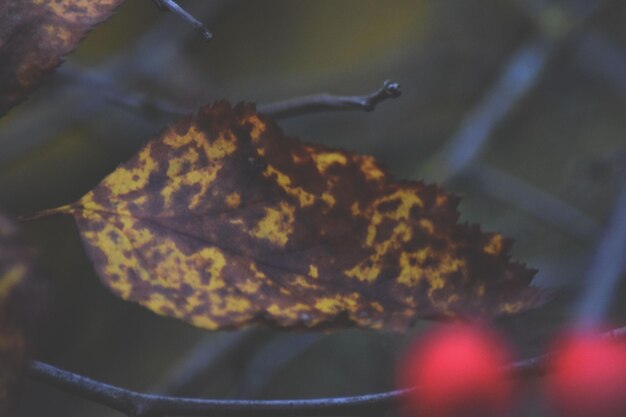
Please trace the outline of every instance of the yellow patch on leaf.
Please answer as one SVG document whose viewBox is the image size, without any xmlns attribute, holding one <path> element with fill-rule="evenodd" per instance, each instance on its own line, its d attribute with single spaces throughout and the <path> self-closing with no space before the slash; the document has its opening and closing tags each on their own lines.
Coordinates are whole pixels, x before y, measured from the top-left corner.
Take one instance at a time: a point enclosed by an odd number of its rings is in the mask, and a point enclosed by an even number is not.
<svg viewBox="0 0 626 417">
<path fill-rule="evenodd" d="M 277 245 L 284 246 L 289 239 L 289 235 L 293 230 L 294 214 L 295 208 L 284 202 L 280 202 L 278 209 L 271 207 L 265 208 L 265 215 L 252 231 L 253 236 L 260 239 L 266 239 Z"/>
<path fill-rule="evenodd" d="M 544 302 L 544 291 L 529 285 L 535 272 L 509 260 L 510 242 L 500 235 L 481 232 L 478 227 L 458 224 L 457 199 L 437 186 L 419 182 L 394 180 L 373 158 L 310 144 L 285 136 L 276 125 L 257 113 L 252 105 L 219 103 L 201 108 L 197 115 L 181 120 L 153 140 L 77 202 L 58 210 L 73 213 L 88 251 L 104 283 L 124 299 L 135 301 L 154 311 L 209 329 L 236 327 L 255 322 L 272 322 L 280 326 L 312 327 L 350 325 L 372 328 L 404 329 L 420 317 L 472 315 L 490 316 L 520 312 Z"/>
</svg>

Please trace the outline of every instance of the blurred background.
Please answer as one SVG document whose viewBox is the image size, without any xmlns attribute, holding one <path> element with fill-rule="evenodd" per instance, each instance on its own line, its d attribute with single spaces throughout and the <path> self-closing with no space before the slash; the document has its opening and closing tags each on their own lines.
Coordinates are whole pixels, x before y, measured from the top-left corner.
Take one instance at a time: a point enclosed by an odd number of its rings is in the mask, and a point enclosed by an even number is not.
<svg viewBox="0 0 626 417">
<path fill-rule="evenodd" d="M 461 220 L 479 224 L 515 239 L 514 257 L 539 270 L 535 284 L 561 289 L 556 300 L 543 308 L 514 317 L 498 319 L 495 324 L 510 339 L 518 359 L 541 353 L 552 336 L 575 316 L 599 246 L 623 220 L 626 209 L 617 203 L 623 193 L 626 157 L 626 1 L 593 0 L 333 0 L 183 1 L 179 2 L 213 31 L 214 39 L 208 43 L 175 16 L 146 1 L 127 1 L 115 16 L 94 30 L 56 73 L 36 93 L 0 120 L 0 203 L 4 211 L 18 215 L 75 201 L 176 117 L 162 108 L 189 109 L 223 98 L 262 104 L 322 92 L 346 95 L 368 95 L 389 79 L 401 83 L 402 97 L 381 103 L 374 111 L 326 112 L 279 121 L 289 135 L 376 156 L 398 177 L 444 183 L 445 187 L 464 196 Z M 35 357 L 79 373 L 135 390 L 220 398 L 286 398 L 354 395 L 392 389 L 395 365 L 406 345 L 432 324 L 420 322 L 407 334 L 351 330 L 328 333 L 291 333 L 264 328 L 229 332 L 207 332 L 119 300 L 100 284 L 70 217 L 53 217 L 24 224 L 27 237 L 38 249 L 54 291 L 49 316 Z M 21 416 L 115 416 L 111 410 L 28 381 L 21 406 Z M 527 382 L 519 416 L 547 416 L 538 380 Z M 624 326 L 626 286 L 616 289 L 606 286 L 613 295 L 608 323 Z M 623 259 L 615 259 L 612 276 L 624 276 Z"/>
</svg>

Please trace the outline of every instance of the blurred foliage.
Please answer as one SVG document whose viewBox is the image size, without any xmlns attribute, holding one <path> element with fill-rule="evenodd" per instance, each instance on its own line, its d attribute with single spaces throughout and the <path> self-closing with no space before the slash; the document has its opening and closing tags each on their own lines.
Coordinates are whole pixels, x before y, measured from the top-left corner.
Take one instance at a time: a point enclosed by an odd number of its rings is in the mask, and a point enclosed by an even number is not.
<svg viewBox="0 0 626 417">
<path fill-rule="evenodd" d="M 354 0 L 294 1 L 254 1 L 211 0 L 202 2 L 180 1 L 214 32 L 214 41 L 206 43 L 174 16 L 159 11 L 149 2 L 127 2 L 113 18 L 96 29 L 45 86 L 0 121 L 0 206 L 12 214 L 23 214 L 77 200 L 174 118 L 123 107 L 107 98 L 112 92 L 133 93 L 191 108 L 222 98 L 263 103 L 323 91 L 339 94 L 363 94 L 375 90 L 385 78 L 400 82 L 403 92 L 401 99 L 383 103 L 372 113 L 350 112 L 314 114 L 280 122 L 286 134 L 377 156 L 400 178 L 420 174 L 429 182 L 435 175 L 420 169 L 453 138 L 465 117 L 482 101 L 520 47 L 540 37 L 559 35 L 576 23 L 573 18 L 587 2 L 578 0 L 424 0 L 387 2 Z M 499 169 L 580 210 L 601 228 L 611 213 L 625 158 L 612 158 L 626 149 L 626 55 L 625 2 L 610 1 L 551 54 L 536 83 L 497 126 L 477 161 Z M 208 333 L 120 301 L 99 284 L 70 218 L 52 218 L 24 224 L 31 242 L 37 242 L 56 295 L 49 321 L 47 341 L 36 357 L 132 389 L 146 389 L 177 366 L 178 360 L 200 340 L 224 338 L 224 332 Z M 273 356 L 261 347 L 279 335 L 267 331 L 255 344 L 223 360 L 201 385 L 184 393 L 218 397 L 255 396 L 268 398 L 366 393 L 391 388 L 395 360 L 410 338 L 432 324 L 420 322 L 408 335 L 352 331 L 321 335 L 286 363 L 279 364 L 254 390 L 245 390 L 248 368 L 263 351 L 269 364 Z M 552 332 L 567 321 L 597 240 L 582 240 L 497 197 L 498 190 L 485 190 L 463 174 L 447 182 L 446 187 L 464 195 L 461 220 L 482 223 L 487 230 L 497 230 L 515 239 L 514 256 L 539 269 L 539 283 L 563 287 L 563 296 L 547 307 L 496 323 L 516 345 L 520 357 L 539 352 Z M 20 415 L 110 416 L 113 412 L 36 384 L 28 384 Z M 275 358 L 286 357 L 303 335 L 289 333 L 275 348 Z M 76 75 L 91 74 L 107 81 L 105 87 Z M 616 305 L 612 320 L 623 325 L 623 311 Z M 603 42 L 589 44 L 589 34 Z M 528 415 L 540 415 L 538 409 L 528 409 Z M 624 287 L 615 298 L 626 295 Z"/>
</svg>

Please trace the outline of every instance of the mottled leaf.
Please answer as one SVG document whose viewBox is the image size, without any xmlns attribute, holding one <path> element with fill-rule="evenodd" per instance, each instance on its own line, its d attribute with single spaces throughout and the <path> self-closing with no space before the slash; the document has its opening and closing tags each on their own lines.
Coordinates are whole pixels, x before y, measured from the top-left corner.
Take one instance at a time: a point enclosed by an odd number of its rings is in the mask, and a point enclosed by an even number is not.
<svg viewBox="0 0 626 417">
<path fill-rule="evenodd" d="M 16 227 L 0 214 L 0 416 L 11 415 L 17 401 L 19 386 L 29 347 L 29 336 L 37 315 L 32 313 L 41 309 L 41 288 L 35 285 L 32 278 L 31 261 L 31 254 L 23 245 L 16 240 Z"/>
<path fill-rule="evenodd" d="M 62 62 L 62 57 L 73 50 L 86 33 L 99 23 L 107 19 L 124 0 L 1 0 L 0 5 L 0 115 L 5 113 L 38 85 L 44 76 Z"/>
<path fill-rule="evenodd" d="M 445 317 L 469 314 L 489 316 L 523 311 L 542 302 L 544 292 L 528 285 L 535 272 L 509 260 L 510 241 L 498 234 L 482 233 L 477 226 L 457 224 L 457 198 L 434 185 L 392 179 L 373 158 L 286 138 L 278 127 L 255 112 L 251 104 L 232 107 L 226 101 L 202 108 L 197 115 L 180 121 L 149 143 L 78 202 L 55 210 L 73 213 L 89 253 L 104 283 L 123 299 L 134 301 L 160 314 L 176 317 L 209 330 L 268 320 L 282 326 L 310 327 L 352 325 L 373 328 L 403 329 L 419 317 Z"/>
</svg>

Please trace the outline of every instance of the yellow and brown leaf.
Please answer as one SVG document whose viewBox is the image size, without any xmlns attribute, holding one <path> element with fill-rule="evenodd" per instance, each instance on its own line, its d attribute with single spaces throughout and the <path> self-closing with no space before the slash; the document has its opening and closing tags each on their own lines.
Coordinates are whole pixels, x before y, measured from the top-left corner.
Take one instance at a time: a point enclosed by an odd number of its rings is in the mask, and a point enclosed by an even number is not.
<svg viewBox="0 0 626 417">
<path fill-rule="evenodd" d="M 29 349 L 29 341 L 32 327 L 37 316 L 37 312 L 41 310 L 41 287 L 35 286 L 32 279 L 31 260 L 30 252 L 16 240 L 16 227 L 4 217 L 0 215 L 0 416 L 10 415 L 16 404 L 20 382 Z"/>
<path fill-rule="evenodd" d="M 112 13 L 124 0 L 2 0 L 0 4 L 0 116 L 19 102 L 23 97 L 37 87 L 44 76 L 62 62 L 62 57 L 72 51 L 88 31 L 96 25 L 110 17 Z"/>
<path fill-rule="evenodd" d="M 104 283 L 123 299 L 134 301 L 160 314 L 176 317 L 200 327 L 212 329 L 238 326 L 259 321 L 271 321 L 281 326 L 316 327 L 327 325 L 353 325 L 371 328 L 403 329 L 420 317 L 517 313 L 542 303 L 544 292 L 529 285 L 535 272 L 509 260 L 510 241 L 498 234 L 482 233 L 478 227 L 458 224 L 457 199 L 436 186 L 410 181 L 394 181 L 372 157 L 331 149 L 284 136 L 279 127 L 255 112 L 254 106 L 219 102 L 173 125 L 118 168 L 76 203 L 56 210 L 73 213 L 86 247 Z"/>
</svg>

